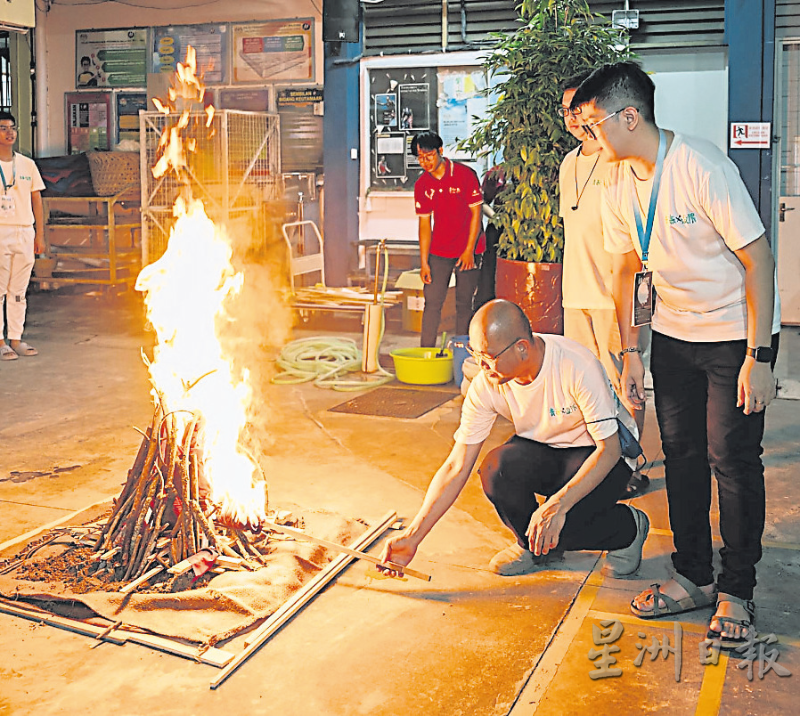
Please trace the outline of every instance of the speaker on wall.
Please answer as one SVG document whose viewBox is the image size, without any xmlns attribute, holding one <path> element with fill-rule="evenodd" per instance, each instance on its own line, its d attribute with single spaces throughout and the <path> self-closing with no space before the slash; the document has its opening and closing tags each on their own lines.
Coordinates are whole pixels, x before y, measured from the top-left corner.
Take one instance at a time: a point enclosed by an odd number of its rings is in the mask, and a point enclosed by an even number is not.
<svg viewBox="0 0 800 716">
<path fill-rule="evenodd" d="M 359 0 L 323 0 L 323 41 L 330 42 L 348 42 L 357 43 L 359 39 Z"/>
</svg>

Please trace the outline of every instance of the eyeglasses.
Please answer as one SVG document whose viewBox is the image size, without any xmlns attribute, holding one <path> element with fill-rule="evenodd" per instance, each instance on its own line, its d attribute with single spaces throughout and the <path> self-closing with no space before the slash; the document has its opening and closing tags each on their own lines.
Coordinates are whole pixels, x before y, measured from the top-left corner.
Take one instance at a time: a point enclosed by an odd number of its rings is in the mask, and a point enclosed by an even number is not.
<svg viewBox="0 0 800 716">
<path fill-rule="evenodd" d="M 494 367 L 496 367 L 499 358 L 507 351 L 518 343 L 523 338 L 515 338 L 512 342 L 500 351 L 494 356 L 484 352 L 478 351 L 468 344 L 463 344 L 457 343 L 456 346 L 465 348 L 470 355 L 479 366 L 485 364 Z"/>
<path fill-rule="evenodd" d="M 580 106 L 573 109 L 566 107 L 562 105 L 557 108 L 557 112 L 559 116 L 563 118 L 568 115 L 576 116 L 580 115 L 582 110 Z"/>
<path fill-rule="evenodd" d="M 0 132 L 17 132 L 17 127 L 15 126 L 6 126 L 0 125 Z"/>
<path fill-rule="evenodd" d="M 416 155 L 418 160 L 428 161 L 429 160 L 434 160 L 439 154 L 439 150 L 428 151 L 424 151 L 418 150 Z"/>
<path fill-rule="evenodd" d="M 595 132 L 594 133 L 594 128 L 606 121 L 617 115 L 621 113 L 626 108 L 622 108 L 606 116 L 595 122 L 588 124 L 582 124 L 581 127 L 592 140 L 597 140 L 597 136 Z"/>
</svg>

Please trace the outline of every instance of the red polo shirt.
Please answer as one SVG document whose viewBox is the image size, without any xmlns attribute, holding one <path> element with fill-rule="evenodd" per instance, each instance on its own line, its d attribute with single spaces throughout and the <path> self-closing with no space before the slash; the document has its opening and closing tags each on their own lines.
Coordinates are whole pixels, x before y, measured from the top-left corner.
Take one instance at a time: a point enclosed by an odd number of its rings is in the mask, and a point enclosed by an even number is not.
<svg viewBox="0 0 800 716">
<path fill-rule="evenodd" d="M 433 215 L 433 227 L 430 253 L 443 258 L 458 258 L 466 247 L 472 215 L 470 209 L 483 203 L 483 196 L 476 173 L 466 165 L 445 158 L 445 172 L 440 181 L 427 171 L 416 181 L 414 189 L 416 213 L 419 216 Z M 485 249 L 485 237 L 481 229 L 476 245 L 475 253 L 483 253 Z"/>
</svg>

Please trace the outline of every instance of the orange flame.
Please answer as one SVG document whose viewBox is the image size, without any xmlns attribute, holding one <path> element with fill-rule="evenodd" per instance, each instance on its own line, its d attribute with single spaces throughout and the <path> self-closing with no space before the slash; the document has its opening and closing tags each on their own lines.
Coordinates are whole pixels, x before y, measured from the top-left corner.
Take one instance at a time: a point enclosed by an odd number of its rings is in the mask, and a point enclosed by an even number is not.
<svg viewBox="0 0 800 716">
<path fill-rule="evenodd" d="M 257 466 L 239 443 L 247 422 L 247 409 L 251 396 L 247 371 L 237 378 L 220 342 L 217 330 L 218 323 L 226 318 L 226 302 L 239 291 L 245 277 L 231 266 L 232 248 L 225 231 L 208 217 L 200 200 L 179 198 L 174 205 L 175 224 L 171 230 L 167 250 L 158 261 L 144 268 L 137 278 L 136 289 L 144 292 L 149 320 L 158 335 L 149 369 L 155 400 L 163 400 L 165 410 L 174 414 L 181 432 L 194 415 L 199 417 L 202 428 L 197 441 L 203 456 L 204 471 L 211 485 L 212 499 L 219 506 L 223 515 L 241 524 L 257 524 L 265 518 L 265 483 L 256 477 Z M 186 165 L 185 150 L 194 151 L 197 139 L 191 137 L 184 140 L 183 133 L 192 121 L 194 105 L 202 101 L 205 89 L 197 72 L 194 48 L 188 48 L 186 64 L 179 63 L 167 103 L 158 102 L 159 111 L 180 112 L 178 120 L 164 131 L 159 143 L 159 157 L 152 171 L 157 178 L 171 171 L 180 172 Z M 213 119 L 213 108 L 207 108 L 202 121 L 208 127 Z M 180 96 L 185 101 L 179 109 L 175 103 Z"/>
</svg>

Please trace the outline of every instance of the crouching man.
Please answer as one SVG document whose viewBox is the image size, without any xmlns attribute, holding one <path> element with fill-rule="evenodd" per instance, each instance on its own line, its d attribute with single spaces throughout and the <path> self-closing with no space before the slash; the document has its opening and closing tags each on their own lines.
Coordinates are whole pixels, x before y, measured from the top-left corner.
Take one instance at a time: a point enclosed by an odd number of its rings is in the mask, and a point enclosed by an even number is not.
<svg viewBox="0 0 800 716">
<path fill-rule="evenodd" d="M 638 569 L 650 522 L 644 512 L 617 501 L 632 473 L 621 456 L 617 431 L 615 402 L 602 365 L 586 348 L 561 336 L 533 334 L 528 319 L 519 307 L 505 300 L 494 300 L 482 306 L 471 321 L 469 350 L 481 369 L 468 390 L 452 450 L 433 478 L 417 515 L 406 529 L 386 544 L 381 559 L 408 566 L 425 536 L 452 505 L 466 483 L 498 414 L 514 422 L 515 434 L 504 445 L 488 453 L 479 469 L 483 489 L 503 521 L 514 534 L 514 542 L 490 560 L 490 568 L 501 576 L 531 573 L 567 550 L 609 550 L 603 573 L 612 577 L 628 577 Z"/>
</svg>

